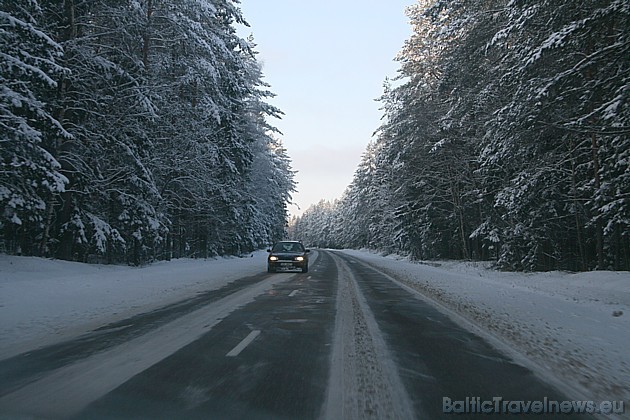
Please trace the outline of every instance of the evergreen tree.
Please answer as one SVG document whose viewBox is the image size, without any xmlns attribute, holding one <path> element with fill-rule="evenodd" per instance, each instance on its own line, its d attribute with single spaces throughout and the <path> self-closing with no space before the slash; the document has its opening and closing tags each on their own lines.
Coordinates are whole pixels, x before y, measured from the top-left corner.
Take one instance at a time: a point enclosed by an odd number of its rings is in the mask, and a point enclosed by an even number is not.
<svg viewBox="0 0 630 420">
<path fill-rule="evenodd" d="M 628 137 L 628 30 L 629 5 L 623 1 L 612 0 L 593 2 L 512 0 L 458 1 L 419 1 L 407 10 L 414 32 L 399 54 L 401 84 L 394 88 L 387 87 L 383 99 L 384 121 L 374 142 L 370 144 L 347 192 L 331 211 L 318 206 L 294 221 L 306 237 L 326 231 L 315 223 L 343 223 L 340 236 L 342 245 L 408 253 L 417 258 L 494 258 L 503 269 L 532 270 L 628 269 L 630 259 Z M 320 215 L 332 212 L 339 217 L 335 222 Z"/>
<path fill-rule="evenodd" d="M 189 0 L 175 4 L 160 0 L 133 1 L 129 0 L 83 2 L 55 0 L 40 8 L 35 1 L 2 3 L 2 20 L 0 68 L 3 80 L 2 103 L 3 139 L 0 196 L 3 217 L 0 225 L 4 247 L 11 252 L 54 255 L 63 259 L 121 261 L 138 264 L 155 259 L 183 256 L 203 256 L 247 252 L 284 235 L 290 194 L 295 188 L 289 157 L 265 118 L 281 116 L 281 112 L 264 102 L 271 94 L 266 88 L 251 44 L 235 36 L 234 23 L 245 23 L 234 0 Z"/>
<path fill-rule="evenodd" d="M 60 171 L 61 165 L 53 154 L 54 144 L 61 139 L 68 140 L 72 137 L 61 125 L 52 113 L 48 101 L 53 95 L 58 86 L 56 79 L 68 72 L 60 63 L 63 56 L 62 47 L 44 32 L 41 24 L 42 12 L 36 0 L 20 2 L 2 0 L 0 4 L 0 205 L 0 228 L 5 246 L 4 251 L 38 255 L 45 252 L 45 240 L 42 244 L 42 237 L 50 212 L 49 202 L 65 190 L 68 180 Z"/>
<path fill-rule="evenodd" d="M 155 116 L 154 108 L 147 96 L 141 61 L 133 40 L 138 40 L 141 15 L 136 4 L 125 1 L 107 2 L 81 2 L 52 1 L 47 3 L 45 13 L 48 31 L 57 39 L 64 50 L 63 64 L 71 71 L 60 80 L 58 97 L 53 102 L 59 120 L 73 137 L 58 142 L 53 152 L 62 165 L 62 172 L 70 181 L 67 189 L 56 202 L 55 221 L 51 228 L 53 254 L 60 258 L 86 260 L 89 255 L 106 254 L 111 262 L 121 251 L 127 260 L 136 264 L 147 259 L 145 255 L 163 233 L 162 221 L 154 206 L 159 201 L 158 192 L 146 164 L 151 148 L 150 136 L 146 129 L 147 121 Z"/>
</svg>

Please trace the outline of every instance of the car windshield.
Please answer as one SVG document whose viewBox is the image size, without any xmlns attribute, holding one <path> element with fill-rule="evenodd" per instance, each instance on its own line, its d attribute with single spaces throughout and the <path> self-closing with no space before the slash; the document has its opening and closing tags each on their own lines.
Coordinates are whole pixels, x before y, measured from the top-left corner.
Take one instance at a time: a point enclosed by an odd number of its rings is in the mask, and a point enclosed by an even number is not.
<svg viewBox="0 0 630 420">
<path fill-rule="evenodd" d="M 303 252 L 304 250 L 303 246 L 299 243 L 292 243 L 288 242 L 290 243 L 279 243 L 274 246 L 273 251 L 274 252 Z"/>
</svg>

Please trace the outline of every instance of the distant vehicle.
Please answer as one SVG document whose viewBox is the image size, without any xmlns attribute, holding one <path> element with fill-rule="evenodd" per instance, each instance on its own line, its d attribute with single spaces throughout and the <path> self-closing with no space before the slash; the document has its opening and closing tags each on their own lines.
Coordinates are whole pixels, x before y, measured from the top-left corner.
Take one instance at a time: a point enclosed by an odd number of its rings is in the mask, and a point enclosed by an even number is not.
<svg viewBox="0 0 630 420">
<path fill-rule="evenodd" d="M 276 243 L 272 248 L 267 250 L 269 254 L 268 259 L 268 272 L 272 273 L 277 271 L 280 269 L 301 269 L 302 273 L 308 273 L 308 253 L 311 251 L 305 248 L 299 241 L 282 241 Z"/>
</svg>

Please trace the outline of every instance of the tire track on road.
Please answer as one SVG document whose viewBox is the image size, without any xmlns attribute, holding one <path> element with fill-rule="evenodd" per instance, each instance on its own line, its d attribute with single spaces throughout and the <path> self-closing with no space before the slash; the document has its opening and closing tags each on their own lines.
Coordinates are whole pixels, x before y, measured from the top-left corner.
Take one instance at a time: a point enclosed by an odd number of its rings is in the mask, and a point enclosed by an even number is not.
<svg viewBox="0 0 630 420">
<path fill-rule="evenodd" d="M 403 419 L 424 418 L 418 413 L 414 413 L 413 406 L 399 375 L 398 371 L 376 322 L 348 264 L 333 253 L 329 253 L 334 260 L 339 272 L 337 296 L 336 316 L 330 372 L 327 396 L 322 415 L 326 419 Z"/>
</svg>

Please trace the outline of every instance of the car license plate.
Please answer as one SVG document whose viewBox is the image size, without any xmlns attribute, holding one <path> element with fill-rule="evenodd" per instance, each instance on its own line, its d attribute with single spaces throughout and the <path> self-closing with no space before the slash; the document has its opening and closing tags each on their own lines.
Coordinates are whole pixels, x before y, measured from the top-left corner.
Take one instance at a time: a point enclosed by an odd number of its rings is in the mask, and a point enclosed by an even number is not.
<svg viewBox="0 0 630 420">
<path fill-rule="evenodd" d="M 291 263 L 283 263 L 282 262 L 281 267 L 286 268 L 290 268 L 294 265 Z"/>
</svg>

